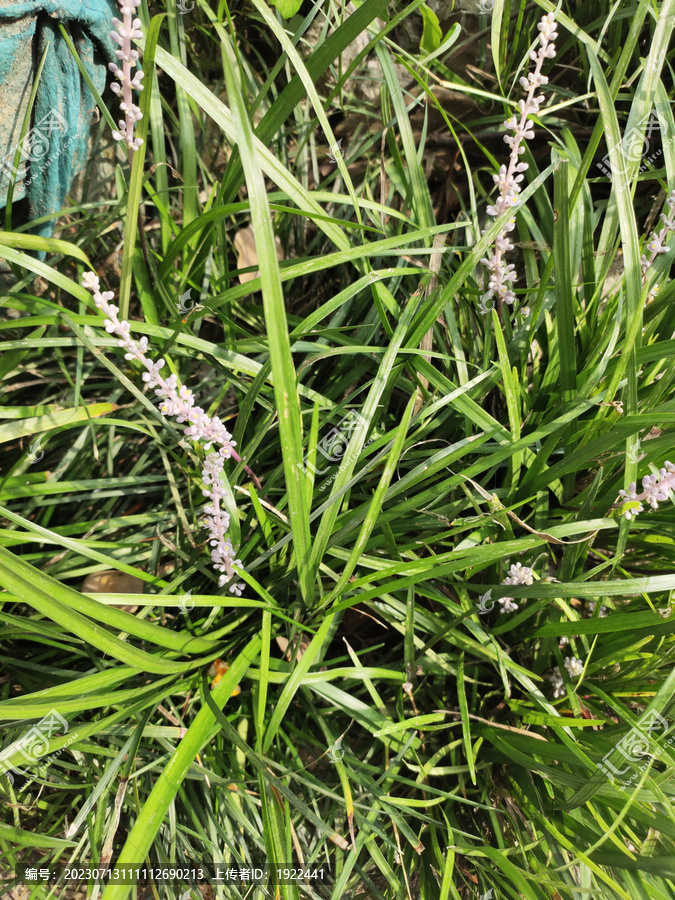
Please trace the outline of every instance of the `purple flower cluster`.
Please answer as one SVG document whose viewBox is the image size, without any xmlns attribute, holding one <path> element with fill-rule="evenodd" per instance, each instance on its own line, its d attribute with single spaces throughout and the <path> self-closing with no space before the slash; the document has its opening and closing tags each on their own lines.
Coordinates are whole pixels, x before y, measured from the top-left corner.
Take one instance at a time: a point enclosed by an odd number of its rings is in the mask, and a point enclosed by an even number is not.
<svg viewBox="0 0 675 900">
<path fill-rule="evenodd" d="M 556 56 L 554 41 L 557 37 L 554 13 L 547 13 L 538 25 L 540 45 L 538 52 L 530 51 L 530 57 L 535 63 L 535 71 L 520 79 L 520 83 L 527 92 L 526 98 L 519 101 L 520 117 L 513 115 L 503 125 L 514 134 L 505 136 L 504 140 L 511 149 L 509 164 L 501 166 L 498 174 L 492 176 L 499 193 L 496 203 L 487 207 L 488 215 L 496 218 L 507 210 L 518 205 L 521 182 L 529 165 L 518 160 L 525 150 L 522 141 L 535 137 L 528 116 L 538 114 L 541 106 L 545 99 L 544 95 L 535 96 L 535 92 L 549 81 L 541 72 L 544 61 Z M 487 267 L 490 273 L 487 295 L 512 305 L 516 298 L 509 284 L 516 280 L 514 264 L 506 265 L 502 257 L 514 247 L 507 235 L 515 228 L 515 218 L 511 218 L 496 237 L 494 251 L 491 256 L 482 259 L 481 263 Z"/>
<path fill-rule="evenodd" d="M 629 485 L 628 491 L 620 490 L 619 493 L 624 502 L 631 501 L 638 504 L 632 506 L 624 512 L 625 517 L 629 522 L 631 518 L 637 516 L 644 508 L 641 501 L 645 501 L 654 509 L 658 509 L 658 503 L 668 500 L 671 491 L 675 489 L 675 465 L 666 460 L 664 467 L 660 469 L 658 475 L 652 474 L 643 477 L 642 482 L 643 491 L 638 494 L 636 490 L 636 483 L 634 482 Z"/>
<path fill-rule="evenodd" d="M 101 292 L 98 278 L 92 271 L 83 275 L 82 285 L 92 293 L 95 304 L 107 317 L 104 324 L 106 331 L 119 337 L 118 345 L 126 350 L 125 359 L 139 361 L 145 368 L 142 378 L 149 388 L 156 387 L 155 394 L 163 400 L 160 409 L 165 416 L 176 416 L 177 423 L 190 422 L 185 435 L 195 441 L 203 440 L 206 451 L 214 445 L 220 448 L 207 454 L 203 465 L 202 480 L 205 486 L 202 492 L 209 502 L 204 509 L 206 526 L 209 530 L 212 562 L 216 571 L 220 572 L 218 587 L 222 586 L 236 575 L 235 566 L 243 567 L 226 535 L 229 525 L 229 515 L 223 510 L 224 492 L 220 476 L 225 460 L 231 457 L 240 462 L 230 435 L 219 417 L 209 417 L 195 402 L 192 392 L 183 385 L 179 387 L 177 375 L 173 374 L 164 379 L 161 372 L 165 364 L 164 358 L 155 362 L 147 358 L 148 338 L 143 336 L 137 343 L 130 337 L 130 323 L 118 319 L 119 308 L 109 302 L 114 298 L 113 292 Z M 229 591 L 238 596 L 243 593 L 244 583 L 230 585 Z"/>
<path fill-rule="evenodd" d="M 120 46 L 115 52 L 117 57 L 122 63 L 121 67 L 114 63 L 110 63 L 109 68 L 121 84 L 114 83 L 110 86 L 114 93 L 122 96 L 120 108 L 126 117 L 118 122 L 119 130 L 111 132 L 116 141 L 125 141 L 130 154 L 139 149 L 143 142 L 140 138 L 134 138 L 134 126 L 142 117 L 141 109 L 132 102 L 132 89 L 139 91 L 143 90 L 142 79 L 145 73 L 139 68 L 132 79 L 132 66 L 138 66 L 139 52 L 131 47 L 131 41 L 142 38 L 141 21 L 133 15 L 140 4 L 141 0 L 118 0 L 123 16 L 123 22 L 116 18 L 111 19 L 116 29 L 110 32 L 111 39 Z"/>
</svg>

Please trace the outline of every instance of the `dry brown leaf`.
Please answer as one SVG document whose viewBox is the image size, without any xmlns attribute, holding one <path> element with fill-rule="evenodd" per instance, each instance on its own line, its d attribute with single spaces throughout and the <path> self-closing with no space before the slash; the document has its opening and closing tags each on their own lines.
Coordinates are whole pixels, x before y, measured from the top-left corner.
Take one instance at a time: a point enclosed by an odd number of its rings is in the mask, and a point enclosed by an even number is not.
<svg viewBox="0 0 675 900">
<path fill-rule="evenodd" d="M 297 648 L 296 659 L 299 662 L 302 658 L 310 643 L 310 639 L 305 635 L 300 636 L 296 635 L 294 642 L 294 648 Z M 287 638 L 278 635 L 275 639 L 280 650 L 288 661 L 291 661 L 291 649 L 289 649 L 289 642 Z"/>
<path fill-rule="evenodd" d="M 598 532 L 597 530 L 586 537 L 576 540 L 563 541 L 546 532 L 537 530 L 532 528 L 524 522 L 512 511 L 504 507 L 495 493 L 491 495 L 482 488 L 482 486 L 466 476 L 462 476 L 466 481 L 470 482 L 481 495 L 485 499 L 490 503 L 494 511 L 501 512 L 505 512 L 512 520 L 531 533 L 544 540 L 557 545 L 567 545 L 586 542 L 596 536 Z"/>
<path fill-rule="evenodd" d="M 253 266 L 257 266 L 259 262 L 255 239 L 255 233 L 250 225 L 237 231 L 234 237 L 234 242 L 238 255 L 237 268 L 241 269 Z M 240 283 L 247 283 L 259 277 L 259 271 L 241 273 L 239 276 Z M 283 250 L 278 235 L 275 239 L 277 260 L 284 260 Z"/>
<path fill-rule="evenodd" d="M 79 591 L 83 593 L 102 593 L 139 594 L 144 592 L 144 582 L 139 578 L 117 570 L 106 570 L 104 571 L 90 574 L 84 580 Z M 110 604 L 114 607 L 133 614 L 137 611 L 139 605 L 126 605 Z"/>
</svg>

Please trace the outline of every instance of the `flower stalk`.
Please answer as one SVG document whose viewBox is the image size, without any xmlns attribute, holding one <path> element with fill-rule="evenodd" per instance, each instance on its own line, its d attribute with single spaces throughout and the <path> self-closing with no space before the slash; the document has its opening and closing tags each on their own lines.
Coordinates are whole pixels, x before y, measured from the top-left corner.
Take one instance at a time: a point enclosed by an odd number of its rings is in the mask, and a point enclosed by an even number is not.
<svg viewBox="0 0 675 900">
<path fill-rule="evenodd" d="M 661 213 L 660 217 L 663 223 L 663 226 L 657 235 L 655 230 L 645 245 L 645 249 L 650 251 L 650 255 L 648 258 L 644 252 L 641 258 L 642 284 L 646 284 L 647 271 L 652 266 L 658 255 L 668 252 L 669 247 L 665 244 L 665 240 L 670 232 L 675 230 L 675 190 L 670 193 L 666 201 L 666 204 L 670 210 L 669 214 Z M 658 289 L 655 285 L 650 292 L 649 297 L 654 298 Z"/>
<path fill-rule="evenodd" d="M 628 521 L 644 510 L 642 501 L 647 502 L 653 509 L 657 509 L 659 502 L 663 502 L 669 499 L 671 491 L 675 490 L 675 465 L 666 460 L 664 466 L 660 469 L 658 475 L 652 474 L 642 477 L 642 493 L 637 493 L 637 485 L 633 481 L 629 486 L 628 491 L 620 490 L 619 495 L 624 499 L 619 503 L 612 508 L 622 508 L 622 513 Z"/>
<path fill-rule="evenodd" d="M 549 81 L 541 72 L 544 61 L 556 57 L 555 41 L 557 34 L 554 13 L 547 13 L 538 24 L 540 46 L 538 51 L 530 50 L 530 59 L 535 62 L 535 70 L 520 78 L 520 84 L 527 92 L 526 98 L 519 101 L 520 117 L 514 114 L 503 125 L 514 134 L 505 136 L 504 140 L 511 150 L 508 166 L 502 165 L 493 179 L 500 192 L 494 204 L 487 207 L 487 214 L 496 219 L 507 210 L 515 207 L 519 204 L 520 184 L 529 165 L 519 160 L 525 149 L 522 142 L 534 138 L 534 133 L 529 117 L 538 113 L 546 97 L 542 94 L 535 96 L 536 91 Z M 517 278 L 514 265 L 505 263 L 504 254 L 515 248 L 507 236 L 515 227 L 515 217 L 508 221 L 496 238 L 493 253 L 480 261 L 490 272 L 487 294 L 483 299 L 495 298 L 500 309 L 503 302 L 512 305 L 516 298 L 511 285 Z"/>
<path fill-rule="evenodd" d="M 178 423 L 189 423 L 184 435 L 195 441 L 203 441 L 204 450 L 218 447 L 206 455 L 202 469 L 203 495 L 208 501 L 204 509 L 206 526 L 210 535 L 211 556 L 214 569 L 219 573 L 218 587 L 222 587 L 236 575 L 235 565 L 243 568 L 241 561 L 235 558 L 235 552 L 227 535 L 230 518 L 224 507 L 224 489 L 220 476 L 225 460 L 231 457 L 239 461 L 231 435 L 218 417 L 209 417 L 202 408 L 196 406 L 193 394 L 185 385 L 178 385 L 178 375 L 172 374 L 165 379 L 161 373 L 165 365 L 165 359 L 154 361 L 147 357 L 148 339 L 143 337 L 137 342 L 130 337 L 130 322 L 118 320 L 118 307 L 109 302 L 114 298 L 114 292 L 101 292 L 99 279 L 94 272 L 86 272 L 82 279 L 82 285 L 93 294 L 94 303 L 106 317 L 104 324 L 106 331 L 119 337 L 118 345 L 126 350 L 125 359 L 139 361 L 145 369 L 142 377 L 148 388 L 156 388 L 155 393 L 162 401 L 160 409 L 165 416 L 175 416 Z M 239 583 L 229 586 L 230 592 L 238 596 L 243 593 L 244 584 Z"/>
<path fill-rule="evenodd" d="M 110 63 L 109 68 L 120 82 L 111 84 L 112 91 L 120 96 L 120 109 L 124 114 L 124 119 L 118 120 L 119 130 L 113 131 L 112 135 L 115 140 L 126 142 L 130 165 L 134 154 L 144 142 L 140 138 L 134 138 L 135 124 L 143 117 L 139 107 L 133 103 L 132 90 L 143 91 L 143 86 L 141 82 L 145 74 L 140 67 L 138 50 L 132 48 L 132 40 L 142 39 L 141 22 L 135 15 L 135 11 L 140 5 L 141 0 L 118 0 L 123 18 L 122 22 L 117 18 L 112 19 L 115 29 L 110 32 L 111 39 L 119 46 L 115 53 L 121 65 Z M 139 70 L 132 76 L 133 66 L 138 66 Z"/>
</svg>

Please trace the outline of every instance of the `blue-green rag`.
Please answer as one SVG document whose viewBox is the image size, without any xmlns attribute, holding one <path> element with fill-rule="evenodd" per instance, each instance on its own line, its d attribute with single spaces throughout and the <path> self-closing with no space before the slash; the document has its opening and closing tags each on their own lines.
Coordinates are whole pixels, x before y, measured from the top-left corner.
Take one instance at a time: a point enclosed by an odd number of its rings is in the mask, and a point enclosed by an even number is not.
<svg viewBox="0 0 675 900">
<path fill-rule="evenodd" d="M 28 202 L 30 221 L 61 210 L 75 175 L 85 166 L 95 101 L 59 28 L 60 22 L 67 26 L 81 61 L 98 91 L 102 93 L 105 87 L 108 63 L 115 60 L 115 46 L 110 37 L 112 16 L 119 13 L 119 4 L 111 0 L 0 0 L 0 86 L 30 56 L 34 71 L 46 48 L 47 54 L 36 96 L 29 133 L 22 142 L 21 173 L 25 172 L 24 191 Z M 18 98 L 13 109 L 0 108 L 0 147 L 7 147 L 7 139 L 16 126 Z M 33 233 L 43 236 L 51 236 L 54 219 L 34 227 Z M 7 165 L 13 166 L 16 146 L 12 146 L 0 163 L 7 174 Z M 5 206 L 6 196 L 1 196 L 0 206 Z"/>
</svg>

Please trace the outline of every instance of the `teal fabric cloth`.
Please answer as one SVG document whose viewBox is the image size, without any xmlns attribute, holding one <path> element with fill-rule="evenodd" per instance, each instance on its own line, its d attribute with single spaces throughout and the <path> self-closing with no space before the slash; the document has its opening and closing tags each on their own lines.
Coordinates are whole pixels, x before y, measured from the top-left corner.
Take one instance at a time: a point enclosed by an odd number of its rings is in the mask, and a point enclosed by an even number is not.
<svg viewBox="0 0 675 900">
<path fill-rule="evenodd" d="M 85 166 L 95 101 L 59 29 L 59 22 L 67 25 L 79 56 L 97 90 L 102 93 L 106 83 L 108 63 L 115 60 L 114 45 L 110 37 L 112 16 L 119 13 L 119 5 L 112 0 L 0 0 L 0 85 L 4 82 L 18 62 L 18 54 L 31 53 L 34 70 L 48 45 L 48 51 L 33 109 L 30 132 L 22 143 L 23 164 L 18 171 L 26 170 L 24 186 L 31 220 L 60 211 L 75 175 Z M 17 109 L 0 108 L 0 136 L 10 134 L 15 124 Z M 34 228 L 33 233 L 50 237 L 54 224 L 52 220 Z M 4 167 L 13 164 L 15 145 L 0 163 Z M 6 198 L 1 197 L 0 206 L 4 206 Z M 7 146 L 6 139 L 0 146 Z"/>
</svg>

